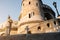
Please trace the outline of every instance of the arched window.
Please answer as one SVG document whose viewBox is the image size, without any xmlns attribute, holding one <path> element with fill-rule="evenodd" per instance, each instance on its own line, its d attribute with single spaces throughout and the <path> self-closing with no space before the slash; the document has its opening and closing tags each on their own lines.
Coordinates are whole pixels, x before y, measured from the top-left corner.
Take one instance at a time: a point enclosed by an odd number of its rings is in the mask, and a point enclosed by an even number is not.
<svg viewBox="0 0 60 40">
<path fill-rule="evenodd" d="M 55 26 L 56 25 L 56 21 L 54 21 Z"/>
<path fill-rule="evenodd" d="M 34 12 L 31 12 L 31 16 L 34 16 Z"/>
<path fill-rule="evenodd" d="M 31 13 L 34 15 L 34 12 Z"/>
<path fill-rule="evenodd" d="M 29 14 L 29 18 L 31 18 L 31 14 Z"/>
<path fill-rule="evenodd" d="M 29 2 L 29 6 L 31 4 L 30 0 Z"/>
<path fill-rule="evenodd" d="M 36 3 L 36 6 L 38 6 L 38 3 Z"/>
<path fill-rule="evenodd" d="M 51 24 L 47 23 L 47 27 L 50 27 L 50 25 Z"/>
<path fill-rule="evenodd" d="M 38 26 L 38 30 L 41 30 L 41 28 L 42 27 Z"/>
<path fill-rule="evenodd" d="M 29 13 L 29 17 L 30 19 L 33 15 L 34 17 L 34 12 L 30 12 L 32 13 Z"/>
</svg>

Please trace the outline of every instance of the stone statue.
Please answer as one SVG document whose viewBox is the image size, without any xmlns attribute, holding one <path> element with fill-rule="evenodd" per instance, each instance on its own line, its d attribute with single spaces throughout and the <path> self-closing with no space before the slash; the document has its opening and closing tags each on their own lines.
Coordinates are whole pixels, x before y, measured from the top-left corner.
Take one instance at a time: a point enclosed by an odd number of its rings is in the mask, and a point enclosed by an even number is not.
<svg viewBox="0 0 60 40">
<path fill-rule="evenodd" d="M 10 35 L 11 27 L 13 21 L 12 20 L 9 15 L 8 17 L 7 24 L 6 31 L 6 35 Z"/>
</svg>

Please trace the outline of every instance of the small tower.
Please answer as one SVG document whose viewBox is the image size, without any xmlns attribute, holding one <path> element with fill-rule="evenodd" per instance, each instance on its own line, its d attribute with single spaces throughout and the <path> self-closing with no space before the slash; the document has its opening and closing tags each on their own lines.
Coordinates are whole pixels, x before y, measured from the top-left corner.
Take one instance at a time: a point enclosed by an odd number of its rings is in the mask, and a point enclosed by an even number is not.
<svg viewBox="0 0 60 40">
<path fill-rule="evenodd" d="M 19 22 L 18 33 L 21 34 L 19 33 L 24 34 L 26 34 L 26 30 L 25 29 L 27 25 L 29 29 L 30 32 L 31 30 L 31 33 L 36 33 L 37 31 L 36 27 L 39 26 L 39 22 L 44 21 L 44 17 L 42 7 L 41 9 L 42 5 L 42 1 L 40 0 L 22 0 L 22 7 L 21 12 L 19 18 Z"/>
</svg>

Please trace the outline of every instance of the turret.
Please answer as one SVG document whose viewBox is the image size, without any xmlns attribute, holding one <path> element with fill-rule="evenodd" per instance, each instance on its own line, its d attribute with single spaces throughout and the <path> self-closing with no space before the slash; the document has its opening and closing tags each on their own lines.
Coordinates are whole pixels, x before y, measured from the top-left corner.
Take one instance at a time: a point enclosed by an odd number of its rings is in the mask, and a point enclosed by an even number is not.
<svg viewBox="0 0 60 40">
<path fill-rule="evenodd" d="M 22 9 L 21 9 L 20 16 L 19 16 L 19 21 L 20 21 L 19 28 L 18 28 L 18 33 L 22 32 L 26 28 L 26 26 L 28 26 L 28 27 L 34 27 L 32 25 L 35 25 L 34 23 L 38 23 L 38 26 L 40 21 L 44 21 L 44 14 L 43 14 L 43 11 L 41 7 L 42 7 L 42 1 L 41 0 L 22 0 Z M 21 31 L 21 28 L 20 27 L 22 27 L 23 25 L 25 25 Z M 31 26 L 30 23 L 33 23 Z M 27 24 L 27 25 L 26 25 Z M 37 24 L 36 25 L 37 25 Z M 28 25 L 29 25 L 29 26 Z M 20 31 L 19 30 L 20 30 Z"/>
</svg>

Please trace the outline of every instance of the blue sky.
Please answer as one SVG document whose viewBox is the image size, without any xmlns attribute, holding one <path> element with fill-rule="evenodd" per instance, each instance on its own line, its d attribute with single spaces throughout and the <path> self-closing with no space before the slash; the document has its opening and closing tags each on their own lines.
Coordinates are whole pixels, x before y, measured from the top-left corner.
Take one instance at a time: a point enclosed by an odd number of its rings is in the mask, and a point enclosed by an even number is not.
<svg viewBox="0 0 60 40">
<path fill-rule="evenodd" d="M 21 0 L 0 0 L 0 23 L 1 23 L 7 20 L 8 15 L 10 15 L 13 20 L 18 20 L 18 17 L 20 13 L 21 9 Z M 44 4 L 45 4 L 49 5 L 55 12 L 55 9 L 52 4 L 53 2 L 53 1 L 57 2 L 58 6 L 57 4 L 59 13 L 60 13 L 60 0 L 46 0 L 42 0 Z"/>
</svg>

